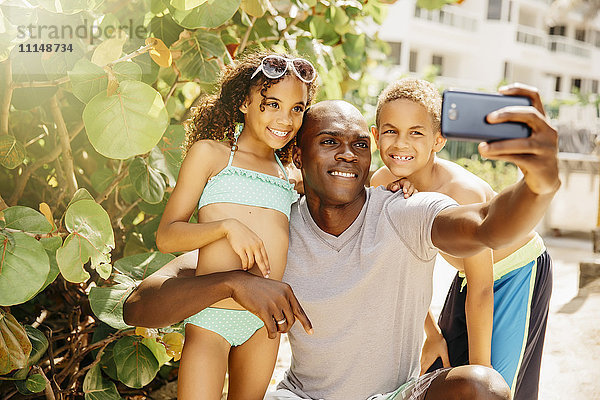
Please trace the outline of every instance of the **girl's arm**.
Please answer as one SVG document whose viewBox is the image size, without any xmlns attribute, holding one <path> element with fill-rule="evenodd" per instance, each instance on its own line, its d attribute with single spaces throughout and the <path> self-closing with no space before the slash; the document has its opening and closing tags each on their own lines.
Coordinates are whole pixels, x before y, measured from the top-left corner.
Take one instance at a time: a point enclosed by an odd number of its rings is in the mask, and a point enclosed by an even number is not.
<svg viewBox="0 0 600 400">
<path fill-rule="evenodd" d="M 421 366 L 420 375 L 423 375 L 436 360 L 439 356 L 441 358 L 443 367 L 450 367 L 447 344 L 438 325 L 436 323 L 431 310 L 429 310 L 426 317 L 424 327 L 426 335 L 426 339 L 423 346 L 420 363 Z"/>
<path fill-rule="evenodd" d="M 487 249 L 477 255 L 463 259 L 463 263 L 467 280 L 467 293 L 465 307 L 468 337 L 469 359 L 470 364 L 477 364 L 491 367 L 491 342 L 493 323 L 494 297 L 493 292 L 493 259 L 491 250 Z"/>
<path fill-rule="evenodd" d="M 177 183 L 167 203 L 157 231 L 156 243 L 159 250 L 164 253 L 195 250 L 223 238 L 227 238 L 233 249 L 240 257 L 243 269 L 249 269 L 256 263 L 264 275 L 268 276 L 270 270 L 266 250 L 262 241 L 255 233 L 242 223 L 235 219 L 226 219 L 210 222 L 188 223 L 190 217 L 196 209 L 203 190 L 209 178 L 223 161 L 226 152 L 221 144 L 204 139 L 193 144 L 183 161 L 179 174 Z"/>
</svg>

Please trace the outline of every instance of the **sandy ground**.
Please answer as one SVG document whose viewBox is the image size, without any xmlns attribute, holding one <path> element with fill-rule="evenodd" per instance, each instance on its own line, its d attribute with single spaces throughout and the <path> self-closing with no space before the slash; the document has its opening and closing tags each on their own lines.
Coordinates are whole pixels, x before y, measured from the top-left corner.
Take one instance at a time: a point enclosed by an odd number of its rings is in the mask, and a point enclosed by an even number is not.
<svg viewBox="0 0 600 400">
<path fill-rule="evenodd" d="M 594 257 L 591 240 L 568 237 L 545 237 L 545 241 L 554 264 L 553 292 L 550 305 L 550 311 L 543 355 L 540 382 L 540 400 L 600 400 L 600 281 L 579 291 L 578 284 L 579 262 Z M 434 296 L 432 300 L 432 310 L 437 314 L 441 309 L 455 270 L 439 257 L 434 274 Z M 291 354 L 287 338 L 283 336 L 277 365 L 272 382 L 272 387 L 282 378 L 290 363 Z"/>
</svg>

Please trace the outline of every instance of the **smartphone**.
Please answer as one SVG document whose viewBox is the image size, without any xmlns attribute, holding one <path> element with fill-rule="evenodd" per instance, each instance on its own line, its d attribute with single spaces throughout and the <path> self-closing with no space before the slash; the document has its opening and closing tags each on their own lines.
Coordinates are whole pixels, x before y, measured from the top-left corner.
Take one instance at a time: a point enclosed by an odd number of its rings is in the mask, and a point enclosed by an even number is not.
<svg viewBox="0 0 600 400">
<path fill-rule="evenodd" d="M 443 92 L 441 123 L 441 132 L 443 136 L 451 139 L 477 141 L 484 141 L 488 142 L 507 139 L 524 138 L 531 135 L 531 130 L 529 126 L 523 123 L 513 122 L 508 122 L 496 124 L 489 124 L 486 120 L 486 115 L 491 112 L 507 106 L 531 106 L 530 98 L 519 96 L 506 96 L 498 94 L 481 93 L 452 90 L 447 90 Z"/>
</svg>

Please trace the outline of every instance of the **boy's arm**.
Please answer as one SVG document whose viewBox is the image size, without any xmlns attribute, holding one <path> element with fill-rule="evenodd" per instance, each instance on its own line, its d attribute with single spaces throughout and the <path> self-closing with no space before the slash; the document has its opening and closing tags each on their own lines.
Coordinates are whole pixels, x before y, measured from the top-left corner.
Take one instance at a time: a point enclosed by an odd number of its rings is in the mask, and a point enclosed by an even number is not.
<svg viewBox="0 0 600 400">
<path fill-rule="evenodd" d="M 440 212 L 435 219 L 432 228 L 432 241 L 437 248 L 453 256 L 468 257 L 478 253 L 487 248 L 497 249 L 509 245 L 517 238 L 523 237 L 531 231 L 543 216 L 559 186 L 557 153 L 558 149 L 558 140 L 556 130 L 551 127 L 543 114 L 540 98 L 536 91 L 521 85 L 504 90 L 503 94 L 524 95 L 532 99 L 534 106 L 528 107 L 507 107 L 489 114 L 487 119 L 491 124 L 511 121 L 525 123 L 531 127 L 532 133 L 529 138 L 508 140 L 479 144 L 479 151 L 483 157 L 516 163 L 523 173 L 524 178 L 514 185 L 506 189 L 487 203 L 454 207 Z"/>
<path fill-rule="evenodd" d="M 267 279 L 240 270 L 198 276 L 194 276 L 197 256 L 197 252 L 190 252 L 178 257 L 144 280 L 131 294 L 124 303 L 123 313 L 125 322 L 130 325 L 148 327 L 164 327 L 180 321 L 199 312 L 218 301 L 227 298 L 232 298 L 242 306 L 262 319 L 271 338 L 276 337 L 277 332 L 287 332 L 297 318 L 301 322 L 307 332 L 312 333 L 311 324 L 289 285 L 278 281 Z M 282 312 L 288 322 L 277 325 L 274 318 L 280 319 Z"/>
<path fill-rule="evenodd" d="M 463 263 L 467 280 L 467 293 L 465 305 L 466 321 L 468 335 L 469 363 L 482 365 L 491 366 L 491 342 L 493 323 L 494 297 L 493 292 L 493 258 L 491 249 L 487 249 L 477 255 L 463 259 Z"/>
</svg>

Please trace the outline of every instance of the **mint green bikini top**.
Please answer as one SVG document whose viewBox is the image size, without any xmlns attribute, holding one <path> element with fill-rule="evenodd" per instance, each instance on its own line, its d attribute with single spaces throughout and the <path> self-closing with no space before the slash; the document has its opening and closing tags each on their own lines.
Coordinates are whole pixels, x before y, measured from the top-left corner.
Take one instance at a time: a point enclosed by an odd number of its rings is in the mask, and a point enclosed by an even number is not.
<svg viewBox="0 0 600 400">
<path fill-rule="evenodd" d="M 234 144 L 226 167 L 217 174 L 209 179 L 199 200 L 198 208 L 215 203 L 231 203 L 269 208 L 279 211 L 286 215 L 289 221 L 291 206 L 299 197 L 293 184 L 289 183 L 285 169 L 276 154 L 274 154 L 276 161 L 281 168 L 286 179 L 255 171 L 232 166 L 233 156 L 238 146 Z"/>
</svg>

